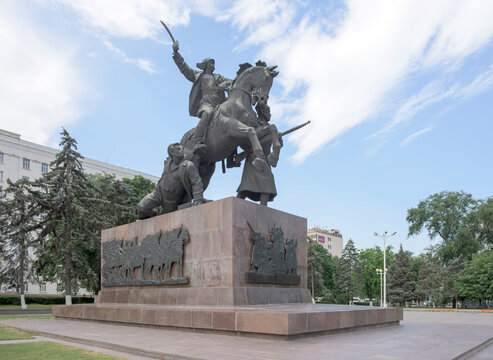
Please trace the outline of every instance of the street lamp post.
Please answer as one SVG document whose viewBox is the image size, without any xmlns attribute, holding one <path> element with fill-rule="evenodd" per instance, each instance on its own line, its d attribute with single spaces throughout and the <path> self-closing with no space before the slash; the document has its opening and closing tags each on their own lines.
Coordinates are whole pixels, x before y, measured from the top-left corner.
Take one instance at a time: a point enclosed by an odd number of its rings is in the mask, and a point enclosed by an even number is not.
<svg viewBox="0 0 493 360">
<path fill-rule="evenodd" d="M 380 307 L 383 307 L 383 303 L 382 300 L 383 300 L 382 295 L 382 280 L 383 270 L 381 269 L 376 269 L 377 274 L 380 275 Z"/>
<path fill-rule="evenodd" d="M 386 264 L 386 242 L 387 238 L 391 237 L 397 234 L 394 232 L 390 235 L 389 236 L 387 231 L 386 231 L 381 235 L 375 232 L 374 235 L 375 236 L 382 238 L 384 242 L 384 250 L 383 254 L 384 254 L 383 275 L 383 307 L 387 307 L 386 290 L 386 275 L 387 271 Z"/>
</svg>

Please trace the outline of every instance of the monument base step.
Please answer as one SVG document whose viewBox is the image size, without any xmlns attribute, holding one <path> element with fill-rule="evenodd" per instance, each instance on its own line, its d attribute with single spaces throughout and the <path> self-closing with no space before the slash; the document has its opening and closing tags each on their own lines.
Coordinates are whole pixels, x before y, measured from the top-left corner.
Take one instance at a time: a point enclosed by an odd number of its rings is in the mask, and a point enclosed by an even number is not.
<svg viewBox="0 0 493 360">
<path fill-rule="evenodd" d="M 62 305 L 53 307 L 53 314 L 56 318 L 88 320 L 158 327 L 170 327 L 180 329 L 229 332 L 234 334 L 257 335 L 264 335 L 287 339 L 307 335 L 316 335 L 322 333 L 354 330 L 363 328 L 390 325 L 397 325 L 403 318 L 403 310 L 399 308 L 386 308 L 324 304 L 285 304 L 242 306 L 178 306 L 114 304 L 94 304 Z"/>
</svg>

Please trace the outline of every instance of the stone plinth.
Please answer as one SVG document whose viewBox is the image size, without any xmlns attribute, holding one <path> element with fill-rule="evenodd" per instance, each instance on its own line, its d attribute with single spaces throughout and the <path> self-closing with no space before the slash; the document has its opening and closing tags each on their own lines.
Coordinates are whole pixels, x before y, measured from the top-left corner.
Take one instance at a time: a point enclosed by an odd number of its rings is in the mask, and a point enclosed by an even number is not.
<svg viewBox="0 0 493 360">
<path fill-rule="evenodd" d="M 206 331 L 221 331 L 257 335 L 268 335 L 286 339 L 302 335 L 312 335 L 329 332 L 345 331 L 377 326 L 396 325 L 403 319 L 403 310 L 399 308 L 382 308 L 374 307 L 316 304 L 289 304 L 242 306 L 183 306 L 112 304 L 83 304 L 68 306 L 53 306 L 53 313 L 57 318 L 82 319 L 141 325 L 190 329 Z"/>
<path fill-rule="evenodd" d="M 97 299 L 101 303 L 182 305 L 248 305 L 290 303 L 306 303 L 311 301 L 309 291 L 306 286 L 307 280 L 307 268 L 306 219 L 234 197 L 216 201 L 102 231 L 102 243 L 117 239 L 130 241 L 136 238 L 139 244 L 145 236 L 161 231 L 182 227 L 188 230 L 189 240 L 184 247 L 184 258 L 183 273 L 189 280 L 187 285 L 127 286 L 107 287 L 104 283 Z M 298 239 L 296 254 L 300 283 L 296 285 L 254 284 L 247 282 L 247 273 L 250 269 L 253 245 L 251 238 L 251 231 L 248 224 L 257 232 L 268 235 L 274 227 L 281 227 L 285 239 Z M 173 266 L 172 275 L 176 274 L 177 267 Z M 140 270 L 136 269 L 135 276 L 140 277 Z"/>
<path fill-rule="evenodd" d="M 53 314 L 58 318 L 80 319 L 98 321 L 210 331 L 226 331 L 235 333 L 258 334 L 287 338 L 307 334 L 354 329 L 370 326 L 397 324 L 402 320 L 402 309 L 312 304 L 307 284 L 307 264 L 306 219 L 243 200 L 232 197 L 102 231 L 102 242 L 121 250 L 119 240 L 127 242 L 126 249 L 143 249 L 142 241 L 146 236 L 183 227 L 188 233 L 188 239 L 183 247 L 183 272 L 179 273 L 177 263 L 171 269 L 171 275 L 156 285 L 109 286 L 103 280 L 97 304 L 87 304 L 53 307 Z M 274 268 L 279 269 L 273 276 L 252 271 L 252 230 L 267 238 L 274 228 L 281 228 L 285 242 L 292 249 L 293 239 L 297 240 L 296 252 L 289 250 L 279 241 L 272 242 L 272 257 L 277 256 Z M 136 267 L 130 277 L 134 283 L 142 278 L 141 269 Z M 296 275 L 292 271 L 292 263 L 297 263 Z M 179 283 L 163 283 L 174 279 L 180 279 Z M 157 271 L 152 279 L 148 277 L 145 281 L 157 280 Z M 279 260 L 278 254 L 285 254 L 285 260 Z M 279 240 L 278 232 L 271 238 Z"/>
</svg>

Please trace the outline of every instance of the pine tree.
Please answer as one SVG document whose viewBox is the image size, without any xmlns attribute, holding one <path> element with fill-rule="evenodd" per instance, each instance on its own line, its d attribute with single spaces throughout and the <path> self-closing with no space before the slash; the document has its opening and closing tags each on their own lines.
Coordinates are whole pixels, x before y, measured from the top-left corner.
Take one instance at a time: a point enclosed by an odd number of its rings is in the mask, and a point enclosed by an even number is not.
<svg viewBox="0 0 493 360">
<path fill-rule="evenodd" d="M 91 183 L 84 174 L 80 160 L 82 156 L 77 152 L 76 140 L 71 137 L 64 128 L 61 133 L 62 137 L 60 144 L 62 149 L 50 165 L 51 170 L 33 183 L 34 188 L 31 192 L 33 202 L 38 213 L 42 220 L 39 224 L 40 231 L 36 251 L 37 258 L 36 265 L 37 272 L 49 281 L 56 281 L 62 283 L 65 289 L 66 303 L 71 304 L 72 287 L 77 287 L 77 280 L 98 277 L 87 262 L 87 254 L 91 253 L 95 246 L 94 238 L 100 235 L 93 232 L 97 228 L 93 225 L 99 221 L 92 210 L 93 194 Z"/>
<path fill-rule="evenodd" d="M 421 264 L 419 274 L 417 287 L 417 291 L 419 295 L 427 300 L 432 299 L 433 303 L 433 307 L 435 307 L 435 304 L 440 295 L 440 287 L 442 286 L 442 282 L 444 273 L 443 269 L 441 265 L 437 259 L 433 257 L 431 253 L 427 253 L 424 257 Z"/>
<path fill-rule="evenodd" d="M 390 267 L 388 272 L 389 284 L 389 288 L 388 295 L 391 303 L 398 302 L 399 304 L 403 304 L 415 298 L 415 284 L 411 279 L 412 275 L 409 258 L 407 253 L 403 251 L 402 244 L 399 251 L 395 256 L 394 261 Z"/>
<path fill-rule="evenodd" d="M 32 240 L 33 217 L 30 213 L 30 203 L 27 191 L 29 185 L 29 181 L 25 179 L 21 179 L 13 184 L 8 178 L 7 182 L 8 186 L 4 192 L 5 197 L 0 200 L 0 246 L 2 257 L 2 263 L 0 267 L 0 284 L 6 284 L 6 288 L 14 288 L 21 294 L 21 305 L 24 310 L 26 307 L 24 296 L 24 286 L 30 276 L 31 264 L 31 260 L 28 253 L 28 249 Z"/>
<path fill-rule="evenodd" d="M 347 243 L 343 250 L 341 257 L 339 261 L 337 283 L 339 291 L 349 297 L 349 303 L 351 303 L 354 295 L 356 295 L 360 287 L 361 281 L 361 276 L 358 258 L 358 253 L 351 238 Z"/>
</svg>

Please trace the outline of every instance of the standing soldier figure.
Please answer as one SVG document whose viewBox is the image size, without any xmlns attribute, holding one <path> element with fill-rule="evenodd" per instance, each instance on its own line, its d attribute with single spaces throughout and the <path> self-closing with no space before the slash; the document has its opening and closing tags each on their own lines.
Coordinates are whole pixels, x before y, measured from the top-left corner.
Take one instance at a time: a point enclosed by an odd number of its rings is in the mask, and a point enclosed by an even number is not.
<svg viewBox="0 0 493 360">
<path fill-rule="evenodd" d="M 189 112 L 191 116 L 195 116 L 201 118 L 195 129 L 194 141 L 195 143 L 194 153 L 205 154 L 207 150 L 205 142 L 205 137 L 208 125 L 213 115 L 215 107 L 225 101 L 225 91 L 233 81 L 221 75 L 213 73 L 215 69 L 215 61 L 211 58 L 204 59 L 201 63 L 197 63 L 196 66 L 203 71 L 193 70 L 188 66 L 179 52 L 179 45 L 178 41 L 174 41 L 173 46 L 173 58 L 180 71 L 187 79 L 193 83 L 189 99 Z"/>
</svg>

